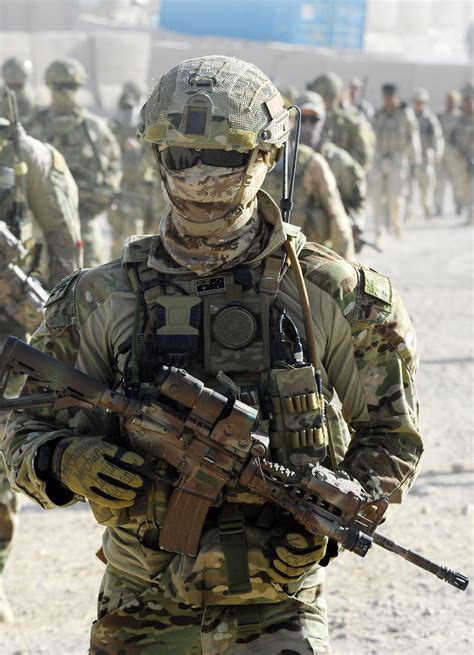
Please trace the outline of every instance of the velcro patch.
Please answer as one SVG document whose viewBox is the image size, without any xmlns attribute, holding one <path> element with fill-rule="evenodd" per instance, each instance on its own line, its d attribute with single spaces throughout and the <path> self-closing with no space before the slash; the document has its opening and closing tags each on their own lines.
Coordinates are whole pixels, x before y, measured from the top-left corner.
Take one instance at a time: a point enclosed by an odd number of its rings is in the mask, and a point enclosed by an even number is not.
<svg viewBox="0 0 474 655">
<path fill-rule="evenodd" d="M 364 282 L 364 292 L 369 295 L 378 299 L 387 304 L 392 305 L 392 287 L 390 278 L 379 273 L 371 269 L 363 268 Z"/>
<path fill-rule="evenodd" d="M 226 292 L 226 285 L 224 277 L 218 277 L 214 278 L 200 280 L 195 281 L 196 293 L 198 296 L 202 296 L 218 294 Z"/>
</svg>

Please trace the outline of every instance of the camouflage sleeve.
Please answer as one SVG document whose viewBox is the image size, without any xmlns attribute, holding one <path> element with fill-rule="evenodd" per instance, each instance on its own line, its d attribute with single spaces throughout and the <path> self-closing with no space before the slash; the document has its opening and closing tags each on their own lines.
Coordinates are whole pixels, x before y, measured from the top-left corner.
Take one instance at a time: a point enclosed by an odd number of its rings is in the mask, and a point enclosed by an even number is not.
<svg viewBox="0 0 474 655">
<path fill-rule="evenodd" d="M 439 162 L 443 156 L 445 149 L 445 141 L 442 127 L 440 122 L 437 116 L 433 112 L 432 116 L 433 134 L 433 146 L 435 154 L 435 158 L 436 162 Z"/>
<path fill-rule="evenodd" d="M 304 170 L 303 187 L 308 190 L 308 197 L 316 197 L 321 207 L 329 218 L 329 233 L 333 250 L 345 258 L 353 259 L 355 255 L 351 226 L 340 197 L 335 178 L 324 158 L 318 155 L 313 155 Z"/>
<path fill-rule="evenodd" d="M 82 247 L 78 206 L 78 189 L 62 155 L 51 146 L 25 136 L 22 150 L 28 167 L 27 186 L 28 204 L 43 234 L 48 256 L 48 286 L 51 287 L 82 265 Z"/>
<path fill-rule="evenodd" d="M 411 108 L 408 107 L 404 110 L 407 129 L 407 146 L 408 148 L 410 161 L 415 165 L 421 164 L 422 160 L 422 152 L 421 141 L 418 122 L 414 113 Z"/>
<path fill-rule="evenodd" d="M 103 283 L 94 276 L 94 270 L 76 272 L 61 282 L 52 292 L 45 309 L 45 319 L 31 339 L 31 344 L 36 348 L 87 373 L 109 385 L 113 385 L 113 374 L 108 356 L 109 348 L 108 337 L 104 328 L 104 316 L 97 321 L 92 333 L 89 328 L 90 315 L 97 306 L 93 301 L 96 297 L 104 301 L 103 311 L 107 305 Z M 36 455 L 40 446 L 49 441 L 74 434 L 70 422 L 73 416 L 77 425 L 78 411 L 62 410 L 53 414 L 49 408 L 31 411 L 11 412 L 3 437 L 2 449 L 9 472 L 9 478 L 14 490 L 24 493 L 45 508 L 63 506 L 76 501 L 72 493 L 57 484 L 53 487 L 38 476 L 35 466 Z M 106 430 L 101 414 L 87 413 L 87 422 L 93 422 L 90 430 L 82 429 L 81 433 L 104 434 Z M 22 393 L 27 395 L 39 391 L 28 380 Z"/>
<path fill-rule="evenodd" d="M 119 190 L 122 176 L 121 151 L 119 143 L 109 126 L 105 123 L 101 123 L 100 134 L 100 140 L 101 144 L 99 156 L 102 163 L 102 170 L 104 174 L 104 186 L 113 191 Z"/>
<path fill-rule="evenodd" d="M 372 163 L 374 155 L 375 145 L 375 134 L 369 122 L 364 118 L 354 119 L 353 118 L 351 128 L 351 145 L 350 152 L 356 161 L 361 165 L 364 170 L 368 170 Z"/>
<path fill-rule="evenodd" d="M 326 265 L 318 261 L 315 266 L 305 266 L 311 305 L 321 350 L 321 359 L 327 385 L 334 388 L 341 402 L 343 415 L 352 432 L 352 438 L 344 458 L 339 467 L 357 479 L 365 488 L 376 496 L 388 496 L 391 503 L 400 503 L 414 479 L 422 451 L 422 443 L 418 420 L 418 404 L 415 386 L 415 378 L 418 362 L 415 332 L 401 298 L 392 287 L 390 279 L 366 267 L 355 266 L 343 261 Z"/>
</svg>

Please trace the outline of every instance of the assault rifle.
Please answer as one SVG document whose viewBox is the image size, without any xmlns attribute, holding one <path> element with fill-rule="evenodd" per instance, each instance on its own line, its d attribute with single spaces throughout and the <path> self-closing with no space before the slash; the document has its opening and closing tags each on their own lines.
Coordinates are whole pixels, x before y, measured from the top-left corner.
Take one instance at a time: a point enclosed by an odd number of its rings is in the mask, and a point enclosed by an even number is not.
<svg viewBox="0 0 474 655">
<path fill-rule="evenodd" d="M 2 300 L 2 309 L 8 318 L 15 321 L 31 333 L 37 328 L 43 318 L 43 308 L 48 298 L 48 292 L 44 290 L 40 283 L 22 270 L 18 264 L 26 259 L 27 254 L 23 245 L 10 230 L 4 221 L 0 221 L 0 296 Z"/>
<path fill-rule="evenodd" d="M 310 472 L 303 474 L 271 462 L 265 458 L 269 444 L 268 436 L 255 428 L 257 410 L 237 400 L 223 396 L 183 370 L 164 366 L 158 372 L 154 384 L 159 395 L 156 400 L 137 401 L 108 388 L 101 382 L 13 337 L 9 337 L 0 358 L 0 409 L 29 409 L 49 406 L 54 411 L 72 407 L 92 410 L 99 407 L 122 416 L 129 446 L 137 451 L 170 464 L 178 473 L 160 532 L 160 548 L 193 556 L 197 554 L 203 524 L 209 509 L 218 499 L 225 485 L 236 482 L 287 511 L 311 533 L 326 535 L 363 558 L 373 543 L 395 553 L 461 590 L 467 589 L 469 579 L 460 573 L 437 564 L 376 532 L 388 504 L 387 499 L 374 500 L 351 480 L 342 478 L 320 465 L 315 465 Z M 25 374 L 44 391 L 13 399 L 4 399 L 10 372 Z M 157 462 L 156 475 L 161 475 Z"/>
</svg>

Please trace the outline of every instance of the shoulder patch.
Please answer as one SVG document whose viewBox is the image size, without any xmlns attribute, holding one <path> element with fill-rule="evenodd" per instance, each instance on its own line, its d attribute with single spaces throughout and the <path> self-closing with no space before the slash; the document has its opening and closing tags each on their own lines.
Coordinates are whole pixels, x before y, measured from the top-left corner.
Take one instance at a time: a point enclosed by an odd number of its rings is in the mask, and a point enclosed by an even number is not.
<svg viewBox="0 0 474 655">
<path fill-rule="evenodd" d="M 77 320 L 74 304 L 74 292 L 80 277 L 87 271 L 83 270 L 78 270 L 63 279 L 52 291 L 45 305 L 45 319 L 46 323 L 50 329 L 66 327 L 75 324 Z"/>
<path fill-rule="evenodd" d="M 362 268 L 362 272 L 364 279 L 364 292 L 390 305 L 392 301 L 392 286 L 390 278 L 387 277 L 371 269 L 366 268 Z"/>
</svg>

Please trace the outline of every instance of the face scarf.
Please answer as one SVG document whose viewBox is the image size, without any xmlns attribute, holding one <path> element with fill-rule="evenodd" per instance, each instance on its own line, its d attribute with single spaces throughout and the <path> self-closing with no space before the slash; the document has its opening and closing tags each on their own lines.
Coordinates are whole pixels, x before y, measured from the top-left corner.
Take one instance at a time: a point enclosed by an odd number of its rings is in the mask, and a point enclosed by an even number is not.
<svg viewBox="0 0 474 655">
<path fill-rule="evenodd" d="M 251 170 L 251 175 L 247 177 L 247 167 L 229 168 L 208 166 L 201 163 L 181 171 L 168 171 L 161 167 L 163 189 L 169 204 L 160 225 L 160 235 L 167 251 L 177 263 L 201 276 L 226 268 L 230 268 L 258 254 L 268 238 L 268 232 L 265 224 L 258 215 L 256 195 L 269 168 L 260 154 Z M 233 205 L 243 183 L 244 189 L 238 208 L 233 209 Z"/>
</svg>

